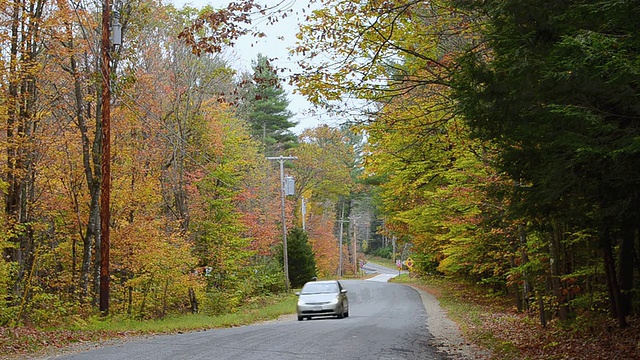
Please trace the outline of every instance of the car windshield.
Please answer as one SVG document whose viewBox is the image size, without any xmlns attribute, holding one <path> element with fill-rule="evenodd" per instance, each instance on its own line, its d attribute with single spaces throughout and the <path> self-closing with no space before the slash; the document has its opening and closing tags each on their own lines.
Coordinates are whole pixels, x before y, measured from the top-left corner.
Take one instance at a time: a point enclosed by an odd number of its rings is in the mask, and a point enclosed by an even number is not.
<svg viewBox="0 0 640 360">
<path fill-rule="evenodd" d="M 335 283 L 308 283 L 302 288 L 301 294 L 310 294 L 331 293 L 339 293 L 338 285 Z"/>
</svg>

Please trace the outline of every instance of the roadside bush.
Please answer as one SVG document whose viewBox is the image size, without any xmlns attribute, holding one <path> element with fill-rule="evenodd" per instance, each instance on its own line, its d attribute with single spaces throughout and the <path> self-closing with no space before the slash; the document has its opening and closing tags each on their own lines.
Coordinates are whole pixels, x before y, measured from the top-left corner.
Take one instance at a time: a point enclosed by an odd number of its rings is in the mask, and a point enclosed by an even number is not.
<svg viewBox="0 0 640 360">
<path fill-rule="evenodd" d="M 53 294 L 38 292 L 31 298 L 28 306 L 23 318 L 39 326 L 54 326 L 63 324 L 69 313 L 69 309 L 65 308 L 65 303 L 57 296 Z"/>
<path fill-rule="evenodd" d="M 235 310 L 241 302 L 242 298 L 237 293 L 231 294 L 225 291 L 214 289 L 205 293 L 204 300 L 201 307 L 202 312 L 208 315 L 219 315 L 234 312 Z"/>
<path fill-rule="evenodd" d="M 256 275 L 254 281 L 256 284 L 256 294 L 261 295 L 276 294 L 284 291 L 285 287 L 284 280 L 284 273 L 282 265 L 276 260 L 271 258 L 265 260 L 256 266 L 254 270 Z"/>
<path fill-rule="evenodd" d="M 436 258 L 435 255 L 431 254 L 420 253 L 416 253 L 411 255 L 411 256 L 415 262 L 414 270 L 422 274 L 443 274 L 437 270 L 439 263 Z"/>
</svg>

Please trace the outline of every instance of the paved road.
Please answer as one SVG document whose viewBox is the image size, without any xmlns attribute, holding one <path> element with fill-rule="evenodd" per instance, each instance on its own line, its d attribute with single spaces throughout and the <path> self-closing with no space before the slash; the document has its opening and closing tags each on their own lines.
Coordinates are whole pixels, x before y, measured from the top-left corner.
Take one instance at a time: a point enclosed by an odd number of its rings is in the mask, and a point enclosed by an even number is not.
<svg viewBox="0 0 640 360">
<path fill-rule="evenodd" d="M 368 274 L 379 274 L 374 277 L 368 280 L 375 281 L 379 281 L 386 282 L 390 279 L 394 277 L 399 275 L 399 273 L 406 273 L 406 271 L 402 271 L 400 272 L 397 270 L 389 268 L 379 265 L 373 263 L 367 262 L 362 268 L 363 271 Z"/>
<path fill-rule="evenodd" d="M 248 326 L 175 335 L 157 336 L 144 340 L 139 340 L 82 353 L 60 357 L 55 359 L 82 360 L 126 360 L 147 359 L 160 360 L 197 359 L 270 360 L 307 359 L 316 360 L 347 359 L 397 359 L 414 360 L 443 359 L 440 355 L 427 345 L 430 337 L 426 324 L 426 313 L 419 294 L 408 286 L 379 281 L 343 280 L 350 300 L 350 316 L 344 319 L 326 318 L 317 318 L 300 322 L 295 318 Z"/>
</svg>

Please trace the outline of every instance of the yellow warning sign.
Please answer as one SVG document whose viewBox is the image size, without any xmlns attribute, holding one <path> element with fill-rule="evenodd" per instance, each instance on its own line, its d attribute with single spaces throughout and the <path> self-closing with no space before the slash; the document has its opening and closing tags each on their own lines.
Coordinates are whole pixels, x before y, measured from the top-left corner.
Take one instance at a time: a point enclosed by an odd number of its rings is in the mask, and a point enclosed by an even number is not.
<svg viewBox="0 0 640 360">
<path fill-rule="evenodd" d="M 413 265 L 414 267 L 414 262 L 411 257 L 409 257 L 404 261 L 404 265 L 406 265 L 409 270 L 412 271 Z"/>
</svg>

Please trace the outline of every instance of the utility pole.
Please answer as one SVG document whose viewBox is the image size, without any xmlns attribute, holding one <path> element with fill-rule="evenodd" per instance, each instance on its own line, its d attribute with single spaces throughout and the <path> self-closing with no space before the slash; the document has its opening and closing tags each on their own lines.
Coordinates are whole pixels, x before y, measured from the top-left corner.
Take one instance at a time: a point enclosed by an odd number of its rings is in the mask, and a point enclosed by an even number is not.
<svg viewBox="0 0 640 360">
<path fill-rule="evenodd" d="M 354 221 L 353 226 L 353 234 L 352 238 L 353 246 L 353 255 L 354 273 L 357 277 L 358 272 L 357 253 L 357 242 L 356 237 L 357 225 Z"/>
<path fill-rule="evenodd" d="M 111 23 L 111 5 L 110 0 L 104 0 L 103 4 L 101 36 L 101 66 L 102 86 L 101 93 L 102 97 L 101 108 L 102 154 L 101 171 L 100 220 L 101 233 L 100 239 L 100 277 L 99 300 L 99 310 L 106 315 L 109 311 L 110 289 L 110 227 L 109 229 L 110 219 L 111 157 L 110 142 L 111 92 L 111 66 L 111 46 L 121 45 L 121 25 L 119 21 L 120 17 L 117 11 Z"/>
<path fill-rule="evenodd" d="M 280 166 L 280 174 L 281 196 L 281 201 L 282 211 L 281 215 L 283 234 L 283 253 L 285 280 L 285 290 L 288 291 L 289 289 L 289 276 L 288 261 L 287 238 L 286 220 L 285 205 L 285 190 L 284 167 L 284 162 L 287 160 L 295 160 L 298 158 L 294 156 L 281 156 L 277 157 L 267 157 L 268 160 L 278 161 Z"/>
<path fill-rule="evenodd" d="M 306 205 L 304 196 L 302 196 L 301 199 L 301 212 L 302 224 L 302 228 L 305 232 L 306 230 L 305 218 L 306 216 Z"/>
<path fill-rule="evenodd" d="M 111 7 L 110 0 L 104 0 L 102 16 L 101 57 L 102 92 L 101 115 L 102 143 L 102 157 L 101 170 L 102 174 L 100 211 L 101 231 L 100 258 L 100 281 L 99 310 L 106 315 L 109 311 L 109 282 L 110 278 L 109 267 L 109 261 L 110 235 L 109 231 L 110 213 L 110 114 L 111 91 L 110 88 L 110 49 L 111 45 L 110 38 L 110 13 Z"/>
<path fill-rule="evenodd" d="M 339 268 L 338 273 L 339 271 L 338 277 L 341 278 L 343 274 L 342 268 L 343 258 L 342 248 L 343 242 L 343 226 L 345 221 L 344 220 L 344 204 L 343 204 L 340 223 L 339 242 Z"/>
<path fill-rule="evenodd" d="M 365 223 L 365 232 L 366 236 L 365 240 L 364 240 L 368 247 L 370 240 L 370 232 L 371 224 L 370 219 L 369 221 Z M 362 246 L 363 252 L 365 252 L 364 246 Z"/>
</svg>

